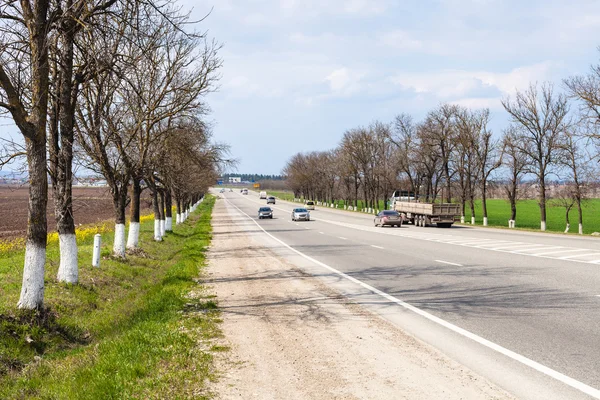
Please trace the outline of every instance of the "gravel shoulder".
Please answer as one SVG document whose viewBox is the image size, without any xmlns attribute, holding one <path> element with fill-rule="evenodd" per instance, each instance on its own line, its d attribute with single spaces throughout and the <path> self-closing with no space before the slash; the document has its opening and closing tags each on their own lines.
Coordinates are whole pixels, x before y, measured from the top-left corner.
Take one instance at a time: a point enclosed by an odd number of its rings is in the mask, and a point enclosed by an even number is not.
<svg viewBox="0 0 600 400">
<path fill-rule="evenodd" d="M 224 200 L 218 199 L 213 210 L 213 240 L 209 250 L 208 285 L 217 297 L 223 320 L 224 343 L 232 350 L 219 354 L 216 364 L 221 376 L 210 389 L 220 399 L 244 398 L 271 399 L 513 399 L 510 395 L 424 343 L 405 333 L 379 317 L 363 309 L 280 257 L 256 240 L 245 230 L 249 220 L 230 213 Z"/>
</svg>

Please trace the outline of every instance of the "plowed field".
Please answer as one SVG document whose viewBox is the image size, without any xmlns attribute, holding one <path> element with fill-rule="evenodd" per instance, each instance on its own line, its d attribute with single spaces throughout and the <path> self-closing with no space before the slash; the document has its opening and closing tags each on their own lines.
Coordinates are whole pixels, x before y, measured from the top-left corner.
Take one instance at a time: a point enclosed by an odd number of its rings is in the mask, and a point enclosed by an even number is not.
<svg viewBox="0 0 600 400">
<path fill-rule="evenodd" d="M 18 187 L 0 186 L 0 241 L 25 236 L 27 227 L 28 199 L 28 187 Z M 111 196 L 108 187 L 73 187 L 74 216 L 76 225 L 93 223 L 113 219 L 114 215 Z M 49 232 L 55 230 L 54 207 L 51 188 L 49 189 L 48 214 L 48 226 Z M 151 202 L 147 197 L 143 197 L 142 204 L 142 213 L 151 212 Z M 148 196 L 146 191 L 142 194 Z"/>
</svg>

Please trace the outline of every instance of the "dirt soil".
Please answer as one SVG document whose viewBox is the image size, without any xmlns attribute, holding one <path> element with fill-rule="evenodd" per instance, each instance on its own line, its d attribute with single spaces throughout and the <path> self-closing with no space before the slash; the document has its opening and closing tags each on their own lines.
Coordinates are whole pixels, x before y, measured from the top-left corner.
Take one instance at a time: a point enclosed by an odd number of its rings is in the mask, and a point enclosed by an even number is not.
<svg viewBox="0 0 600 400">
<path fill-rule="evenodd" d="M 243 219 L 236 215 L 229 215 L 224 200 L 217 200 L 213 214 L 213 239 L 209 254 L 209 285 L 217 296 L 223 319 L 224 340 L 232 349 L 219 357 L 218 368 L 223 374 L 210 390 L 221 399 L 513 399 L 510 395 L 434 349 L 360 307 L 279 257 L 244 232 Z"/>
<path fill-rule="evenodd" d="M 7 240 L 26 236 L 28 208 L 28 187 L 24 186 L 20 187 L 0 185 L 0 240 Z M 76 225 L 82 225 L 104 221 L 114 218 L 113 204 L 111 195 L 107 187 L 73 187 L 73 202 L 74 216 Z M 55 231 L 54 206 L 52 195 L 52 191 L 50 187 L 47 211 L 47 219 L 49 232 Z M 144 213 L 151 211 L 151 202 L 147 199 L 143 199 L 141 205 Z"/>
</svg>

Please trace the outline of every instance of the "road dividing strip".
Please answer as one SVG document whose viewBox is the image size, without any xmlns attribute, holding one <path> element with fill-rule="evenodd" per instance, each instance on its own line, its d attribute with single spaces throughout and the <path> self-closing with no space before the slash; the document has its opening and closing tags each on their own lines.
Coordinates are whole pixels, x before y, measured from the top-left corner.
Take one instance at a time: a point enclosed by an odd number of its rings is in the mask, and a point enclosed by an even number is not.
<svg viewBox="0 0 600 400">
<path fill-rule="evenodd" d="M 382 297 L 431 321 L 471 340 L 533 369 L 560 382 L 584 393 L 596 399 L 600 399 L 600 390 L 599 390 L 526 357 L 455 325 L 416 307 L 374 287 L 340 271 L 297 250 L 268 232 L 250 216 L 234 204 L 233 204 L 226 199 L 227 202 L 248 218 L 262 230 L 265 234 L 291 251 L 311 262 L 322 267 L 339 276 L 364 288 Z"/>
<path fill-rule="evenodd" d="M 449 262 L 441 260 L 435 260 L 433 261 L 437 262 L 450 265 L 462 267 L 463 265 L 456 263 Z"/>
</svg>

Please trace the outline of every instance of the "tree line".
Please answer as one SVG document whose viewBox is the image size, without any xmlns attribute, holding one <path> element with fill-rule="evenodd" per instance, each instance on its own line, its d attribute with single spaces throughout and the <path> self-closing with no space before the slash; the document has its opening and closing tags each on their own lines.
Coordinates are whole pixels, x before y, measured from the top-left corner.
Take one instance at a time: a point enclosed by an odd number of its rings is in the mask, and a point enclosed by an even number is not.
<svg viewBox="0 0 600 400">
<path fill-rule="evenodd" d="M 569 230 L 569 210 L 577 208 L 579 234 L 583 234 L 583 216 L 582 201 L 588 196 L 590 185 L 597 181 L 600 136 L 598 128 L 600 123 L 600 65 L 594 65 L 588 74 L 564 79 L 562 88 L 556 89 L 552 83 L 531 83 L 528 87 L 502 99 L 502 104 L 509 116 L 509 125 L 496 136 L 490 129 L 491 114 L 489 109 L 473 109 L 454 104 L 441 104 L 427 113 L 423 120 L 417 121 L 408 113 L 400 113 L 390 122 L 373 121 L 370 125 L 352 128 L 345 132 L 336 148 L 328 151 L 301 152 L 291 156 L 282 172 L 295 196 L 325 202 L 343 201 L 347 205 L 378 209 L 385 204 L 395 189 L 402 189 L 424 202 L 457 202 L 461 203 L 463 219 L 467 206 L 475 223 L 476 201 L 481 201 L 483 225 L 488 225 L 487 200 L 490 185 L 501 189 L 510 204 L 512 223 L 517 219 L 517 203 L 532 186 L 536 191 L 540 214 L 540 229 L 545 231 L 548 200 L 548 181 L 559 179 L 568 183 L 553 198 L 566 210 L 566 223 Z"/>
<path fill-rule="evenodd" d="M 0 108 L 17 126 L 25 144 L 18 140 L 4 142 L 0 156 L 0 167 L 26 156 L 29 181 L 29 209 L 22 290 L 18 304 L 18 308 L 35 309 L 43 306 L 47 232 L 46 213 L 48 190 L 52 190 L 60 250 L 59 281 L 78 283 L 78 266 L 72 198 L 73 167 L 77 164 L 102 175 L 109 186 L 115 215 L 114 256 L 122 258 L 126 257 L 126 248 L 135 249 L 139 243 L 140 193 L 147 189 L 152 194 L 155 223 L 154 240 L 161 240 L 166 231 L 172 230 L 171 206 L 176 205 L 178 222 L 182 222 L 191 206 L 198 201 L 219 175 L 221 166 L 227 162 L 228 146 L 214 141 L 205 117 L 209 111 L 204 96 L 215 89 L 222 63 L 218 55 L 220 45 L 195 27 L 199 25 L 175 3 L 165 0 L 26 0 L 3 2 L 0 7 Z M 129 205 L 131 213 L 127 240 L 125 236 L 126 209 Z"/>
</svg>

